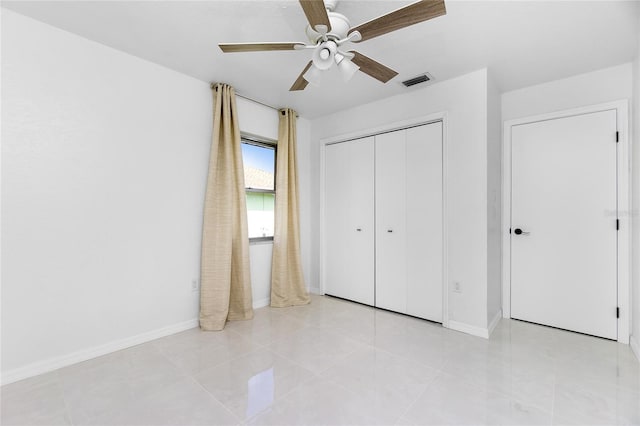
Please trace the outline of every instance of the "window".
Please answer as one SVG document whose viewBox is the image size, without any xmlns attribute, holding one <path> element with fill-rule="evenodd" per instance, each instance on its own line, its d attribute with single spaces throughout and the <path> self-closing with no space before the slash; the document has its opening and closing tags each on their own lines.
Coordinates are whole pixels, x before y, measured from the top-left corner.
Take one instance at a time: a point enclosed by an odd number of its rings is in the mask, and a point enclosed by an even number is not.
<svg viewBox="0 0 640 426">
<path fill-rule="evenodd" d="M 249 237 L 251 241 L 272 240 L 274 233 L 275 180 L 276 145 L 242 138 L 242 148 L 243 159 Z"/>
</svg>

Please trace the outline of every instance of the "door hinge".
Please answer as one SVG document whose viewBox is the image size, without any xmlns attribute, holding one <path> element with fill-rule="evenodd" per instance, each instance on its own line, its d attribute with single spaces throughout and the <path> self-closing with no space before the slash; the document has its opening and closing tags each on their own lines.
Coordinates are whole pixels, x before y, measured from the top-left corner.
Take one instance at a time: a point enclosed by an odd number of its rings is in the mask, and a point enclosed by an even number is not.
<svg viewBox="0 0 640 426">
<path fill-rule="evenodd" d="M 616 143 L 620 142 L 619 141 L 619 131 L 616 131 Z"/>
<path fill-rule="evenodd" d="M 616 219 L 616 230 L 619 230 L 619 219 Z"/>
<path fill-rule="evenodd" d="M 510 227 L 509 229 L 509 234 L 513 233 L 512 232 L 512 230 Z"/>
<path fill-rule="evenodd" d="M 616 318 L 620 318 L 620 309 L 618 306 L 616 309 Z"/>
</svg>

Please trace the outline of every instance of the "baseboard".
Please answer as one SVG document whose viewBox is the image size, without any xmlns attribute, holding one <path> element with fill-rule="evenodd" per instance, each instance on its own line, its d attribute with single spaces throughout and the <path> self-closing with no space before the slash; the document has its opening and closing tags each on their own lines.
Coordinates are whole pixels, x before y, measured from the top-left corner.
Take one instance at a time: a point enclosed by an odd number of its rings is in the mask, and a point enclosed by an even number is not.
<svg viewBox="0 0 640 426">
<path fill-rule="evenodd" d="M 255 300 L 254 300 L 252 305 L 253 309 L 256 309 L 264 307 L 269 306 L 270 302 L 270 298 L 263 298 L 265 299 Z"/>
<path fill-rule="evenodd" d="M 197 327 L 199 324 L 198 318 L 186 321 L 108 343 L 74 352 L 69 354 L 37 362 L 2 373 L 0 380 L 0 384 L 4 385 L 59 369 L 71 365 L 134 346 L 156 339 Z"/>
<path fill-rule="evenodd" d="M 498 324 L 502 317 L 502 310 L 498 310 L 495 315 L 493 319 L 491 321 L 488 327 L 488 337 L 490 337 L 490 336 Z"/>
<path fill-rule="evenodd" d="M 635 336 L 631 336 L 630 341 L 630 346 L 632 351 L 635 355 L 639 362 L 640 362 L 640 346 L 638 340 L 638 336 L 633 335 Z"/>
<path fill-rule="evenodd" d="M 448 328 L 465 333 L 479 337 L 483 338 L 488 339 L 489 335 L 489 329 L 485 328 L 478 327 L 455 321 L 449 319 L 448 324 Z"/>
</svg>

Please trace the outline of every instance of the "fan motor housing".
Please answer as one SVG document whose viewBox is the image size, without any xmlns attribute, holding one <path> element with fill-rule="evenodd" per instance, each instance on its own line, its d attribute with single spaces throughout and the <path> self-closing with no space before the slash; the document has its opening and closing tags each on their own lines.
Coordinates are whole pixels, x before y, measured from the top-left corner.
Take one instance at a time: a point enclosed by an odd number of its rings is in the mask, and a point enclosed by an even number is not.
<svg viewBox="0 0 640 426">
<path fill-rule="evenodd" d="M 334 11 L 337 5 L 338 1 L 339 0 L 324 0 L 325 8 L 329 11 Z"/>
<path fill-rule="evenodd" d="M 346 37 L 351 26 L 350 22 L 346 16 L 336 12 L 329 11 L 327 12 L 331 25 L 331 29 L 326 35 L 329 40 L 339 40 Z M 306 33 L 310 41 L 315 44 L 322 38 L 322 34 L 319 33 L 309 25 L 307 24 Z"/>
</svg>

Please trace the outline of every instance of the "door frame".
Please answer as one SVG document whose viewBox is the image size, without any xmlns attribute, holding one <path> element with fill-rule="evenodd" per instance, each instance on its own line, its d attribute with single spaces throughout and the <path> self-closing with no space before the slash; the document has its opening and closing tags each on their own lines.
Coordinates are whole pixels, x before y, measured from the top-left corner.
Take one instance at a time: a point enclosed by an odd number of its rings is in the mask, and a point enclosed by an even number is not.
<svg viewBox="0 0 640 426">
<path fill-rule="evenodd" d="M 503 266 L 502 287 L 502 309 L 504 318 L 511 318 L 511 240 L 509 230 L 511 226 L 511 172 L 512 168 L 511 153 L 512 135 L 511 131 L 513 126 L 612 110 L 616 111 L 619 141 L 616 145 L 617 173 L 617 214 L 620 226 L 617 242 L 617 284 L 618 306 L 620 310 L 617 327 L 617 341 L 629 345 L 631 317 L 630 305 L 631 231 L 631 163 L 630 142 L 628 122 L 628 100 L 623 100 L 616 101 L 510 120 L 504 122 L 502 160 L 503 165 L 502 182 L 502 262 Z"/>
<path fill-rule="evenodd" d="M 447 207 L 447 158 L 448 116 L 447 112 L 443 111 L 406 120 L 389 123 L 369 129 L 365 129 L 320 139 L 320 254 L 320 268 L 319 272 L 320 288 L 320 294 L 325 294 L 325 194 L 325 152 L 327 145 L 334 144 L 404 129 L 438 122 L 442 122 L 442 197 L 443 230 L 442 295 L 442 326 L 448 328 L 449 323 L 448 282 L 448 230 Z"/>
</svg>

